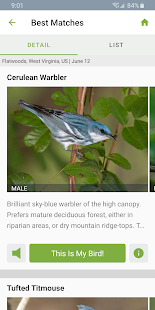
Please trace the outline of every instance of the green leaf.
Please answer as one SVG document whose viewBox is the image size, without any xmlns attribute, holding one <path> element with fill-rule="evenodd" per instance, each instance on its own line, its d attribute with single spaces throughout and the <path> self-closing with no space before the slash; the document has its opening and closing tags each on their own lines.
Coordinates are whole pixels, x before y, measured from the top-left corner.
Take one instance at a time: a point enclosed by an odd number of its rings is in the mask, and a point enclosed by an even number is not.
<svg viewBox="0 0 155 310">
<path fill-rule="evenodd" d="M 101 157 L 104 157 L 105 155 L 105 150 L 104 143 L 103 142 L 100 142 L 86 146 L 89 148 L 96 149 Z"/>
<path fill-rule="evenodd" d="M 131 168 L 131 166 L 127 159 L 126 159 L 119 154 L 117 153 L 112 153 L 114 154 L 109 154 L 111 155 L 107 156 L 107 159 L 112 161 L 119 166 L 127 170 L 130 170 Z"/>
<path fill-rule="evenodd" d="M 80 179 L 80 181 L 78 185 L 78 191 L 81 192 L 102 192 L 102 189 L 100 188 L 101 186 L 101 184 L 90 184 L 86 182 L 88 181 L 84 179 Z"/>
<path fill-rule="evenodd" d="M 112 98 L 107 98 L 107 104 L 110 111 L 110 112 L 113 116 L 120 124 L 124 125 L 128 122 L 129 118 L 127 111 L 125 109 L 116 99 Z"/>
<path fill-rule="evenodd" d="M 101 182 L 102 176 L 102 175 L 95 161 L 87 160 L 81 163 L 72 163 L 67 165 L 64 169 L 65 172 L 70 175 L 80 178 L 85 178 L 86 183 L 89 184 L 97 184 Z"/>
<path fill-rule="evenodd" d="M 151 128 L 153 129 L 150 129 L 150 163 L 153 165 L 155 165 L 155 128 Z"/>
<path fill-rule="evenodd" d="M 71 105 L 72 103 L 70 99 L 66 96 L 61 93 L 60 91 L 58 91 L 54 92 L 51 96 L 51 99 L 52 97 L 55 101 L 54 100 L 54 104 L 62 106 Z"/>
<path fill-rule="evenodd" d="M 123 87 L 123 94 L 125 95 L 129 87 Z"/>
<path fill-rule="evenodd" d="M 81 180 L 80 182 L 80 186 L 79 191 L 82 192 L 118 192 L 122 192 L 127 191 L 123 183 L 122 182 L 116 175 L 109 171 L 104 171 L 102 174 L 103 177 L 102 178 L 101 184 L 96 185 L 94 184 L 90 184 L 85 182 L 85 179 Z"/>
<path fill-rule="evenodd" d="M 124 106 L 127 111 L 131 111 L 133 115 L 134 118 L 139 118 L 143 116 L 148 114 L 148 101 L 147 97 L 141 97 L 134 95 L 130 95 L 126 97 L 125 96 L 124 102 Z"/>
<path fill-rule="evenodd" d="M 83 153 L 85 158 L 91 160 L 93 160 L 97 162 L 98 165 L 99 163 L 99 154 L 97 150 L 96 149 L 92 149 L 88 147 L 86 148 L 82 148 L 82 153 Z"/>
<path fill-rule="evenodd" d="M 108 108 L 107 101 L 107 99 L 103 97 L 101 98 L 96 102 L 91 111 L 91 116 L 93 120 L 96 120 L 102 117 L 106 117 L 110 112 Z"/>
<path fill-rule="evenodd" d="M 139 96 L 133 95 L 129 95 L 125 97 L 124 100 L 123 105 L 124 103 L 124 108 L 128 111 L 132 111 L 132 108 L 138 97 Z"/>
<path fill-rule="evenodd" d="M 86 161 L 82 162 L 81 166 L 83 167 L 81 168 L 87 169 L 87 167 L 90 167 L 93 171 L 96 176 L 97 180 L 96 182 L 96 178 L 93 182 L 90 182 L 90 179 L 86 177 L 88 185 L 89 184 L 98 184 L 96 183 L 100 184 L 102 179 L 102 174 L 97 163 L 95 161 L 89 160 L 84 160 Z"/>
<path fill-rule="evenodd" d="M 68 112 L 75 113 L 76 115 L 76 109 L 77 111 L 76 107 L 72 106 L 70 106 L 64 109 L 64 110 Z"/>
<path fill-rule="evenodd" d="M 132 107 L 132 111 L 131 111 L 134 117 L 135 118 L 139 118 L 145 115 L 148 115 L 148 98 L 146 97 L 138 97 L 135 103 Z"/>
<path fill-rule="evenodd" d="M 51 140 L 50 131 L 47 127 L 43 128 L 38 128 L 31 131 L 27 134 L 26 134 L 24 138 L 24 142 L 27 147 L 34 146 L 34 150 L 37 152 L 43 152 L 48 146 Z"/>
<path fill-rule="evenodd" d="M 102 172 L 103 169 L 103 161 L 102 163 L 101 159 L 99 159 L 99 167 Z"/>
<path fill-rule="evenodd" d="M 12 181 L 9 175 L 7 178 L 7 184 L 12 184 Z"/>
<path fill-rule="evenodd" d="M 14 173 L 16 174 L 9 175 L 9 184 L 16 185 L 28 185 L 27 189 L 29 190 L 27 191 L 35 191 L 35 186 L 33 178 L 28 174 L 24 173 Z"/>
<path fill-rule="evenodd" d="M 80 182 L 78 191 L 81 192 L 102 192 L 101 185 L 97 185 L 93 184 L 95 185 L 88 184 L 84 182 Z"/>
<path fill-rule="evenodd" d="M 122 182 L 116 175 L 109 171 L 105 171 L 101 174 L 103 174 L 103 177 L 101 187 L 103 191 L 113 192 L 122 191 L 127 191 L 123 183 Z"/>
<path fill-rule="evenodd" d="M 63 90 L 65 94 L 64 96 L 60 91 L 58 91 L 54 92 L 51 96 L 51 99 L 52 97 L 55 101 L 53 102 L 57 105 L 65 106 L 66 105 L 72 105 L 76 107 L 77 105 L 77 95 L 76 97 L 77 89 L 79 88 L 75 87 L 64 87 Z"/>
<path fill-rule="evenodd" d="M 126 127 L 128 128 L 124 128 L 122 132 L 122 136 L 124 140 L 136 148 L 141 150 L 145 149 L 145 147 L 141 142 L 140 137 L 139 139 L 139 134 L 137 134 L 137 132 L 134 127 Z"/>
<path fill-rule="evenodd" d="M 77 89 L 79 88 L 75 87 L 63 87 L 63 90 L 65 94 L 69 99 L 74 106 L 77 107 L 77 97 L 76 93 L 77 95 Z"/>
<path fill-rule="evenodd" d="M 26 126 L 37 127 L 45 127 L 45 126 L 39 118 L 40 117 L 38 117 L 34 114 L 30 112 L 25 109 L 23 110 L 14 110 L 13 113 L 12 112 L 10 116 L 13 117 L 11 118 L 17 122 Z"/>
<path fill-rule="evenodd" d="M 154 298 L 150 298 L 150 305 L 149 309 L 152 310 L 154 310 L 155 308 L 155 298 L 153 297 Z"/>
<path fill-rule="evenodd" d="M 147 147 L 148 149 L 148 123 L 143 121 L 137 120 L 135 120 L 134 125 L 137 135 L 138 134 L 140 141 L 146 149 Z"/>
<path fill-rule="evenodd" d="M 148 94 L 148 87 L 139 87 L 139 95 L 142 96 L 146 96 L 147 98 Z"/>
<path fill-rule="evenodd" d="M 86 105 L 87 101 L 87 95 L 85 95 L 84 106 Z"/>
<path fill-rule="evenodd" d="M 68 90 L 73 92 L 71 93 L 74 93 L 76 96 L 78 88 L 79 87 L 63 87 L 64 92 L 66 93 L 66 89 L 70 89 Z"/>
</svg>

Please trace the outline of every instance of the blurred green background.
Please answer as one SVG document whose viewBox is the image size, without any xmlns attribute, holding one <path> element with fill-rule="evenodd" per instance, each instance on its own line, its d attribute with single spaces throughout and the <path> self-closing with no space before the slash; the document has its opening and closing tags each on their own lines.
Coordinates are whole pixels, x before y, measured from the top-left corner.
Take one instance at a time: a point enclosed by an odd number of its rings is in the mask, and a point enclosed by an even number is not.
<svg viewBox="0 0 155 310">
<path fill-rule="evenodd" d="M 155 166 L 155 87 L 151 87 L 150 90 L 150 164 L 154 166 Z M 151 172 L 150 174 L 151 180 L 151 187 L 153 190 L 153 185 L 155 185 L 155 172 Z"/>
<path fill-rule="evenodd" d="M 155 310 L 155 298 L 150 298 L 150 310 Z"/>
<path fill-rule="evenodd" d="M 21 99 L 31 104 L 36 104 L 51 108 L 63 110 L 64 106 L 58 106 L 54 104 L 54 100 L 51 98 L 51 94 L 56 91 L 60 91 L 63 92 L 63 88 L 29 87 L 8 87 L 7 91 L 8 105 L 8 175 L 20 172 L 24 172 L 30 174 L 33 178 L 36 184 L 47 184 L 65 165 L 69 163 L 71 154 L 63 150 L 62 146 L 57 142 L 51 138 L 51 142 L 48 148 L 42 153 L 36 153 L 32 147 L 26 147 L 23 141 L 24 135 L 32 129 L 31 127 L 24 126 L 12 120 L 10 115 L 14 110 L 21 109 L 18 105 L 19 100 Z M 127 159 L 131 164 L 131 170 L 125 170 L 111 162 L 110 162 L 108 170 L 116 174 L 124 184 L 148 184 L 148 157 L 147 150 L 138 150 L 123 140 L 122 135 L 119 134 L 114 152 L 118 153 Z M 118 100 L 122 105 L 124 97 L 121 87 L 105 88 L 94 88 L 93 95 L 93 105 L 100 97 L 112 97 Z M 117 121 L 112 117 L 114 116 L 110 115 L 100 121 L 110 128 L 112 135 L 115 135 Z M 63 171 L 54 181 L 55 184 L 68 184 L 68 177 Z M 84 110 L 85 114 L 90 114 L 89 101 L 90 87 L 87 90 L 87 102 Z M 110 141 L 105 143 L 106 154 L 107 156 L 112 145 L 112 141 Z M 131 112 L 129 122 L 132 127 L 133 125 L 133 118 Z M 138 87 L 133 89 L 138 92 Z"/>
</svg>

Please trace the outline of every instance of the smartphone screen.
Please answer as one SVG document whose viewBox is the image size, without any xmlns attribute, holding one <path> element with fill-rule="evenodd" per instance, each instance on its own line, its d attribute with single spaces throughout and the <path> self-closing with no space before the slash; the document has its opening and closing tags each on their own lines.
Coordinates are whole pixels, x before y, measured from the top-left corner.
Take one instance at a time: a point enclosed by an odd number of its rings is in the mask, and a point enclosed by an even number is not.
<svg viewBox="0 0 155 310">
<path fill-rule="evenodd" d="M 1 197 L 0 231 L 1 235 L 0 276 L 1 304 L 3 310 L 47 310 L 51 309 L 88 310 L 112 309 L 117 310 L 155 310 L 154 280 L 155 274 L 155 242 L 154 208 L 155 174 L 155 83 L 154 79 L 155 53 L 155 4 L 151 1 L 132 3 L 127 2 L 91 1 L 33 1 L 14 3 L 7 1 L 0 3 L 0 74 L 1 96 Z"/>
</svg>

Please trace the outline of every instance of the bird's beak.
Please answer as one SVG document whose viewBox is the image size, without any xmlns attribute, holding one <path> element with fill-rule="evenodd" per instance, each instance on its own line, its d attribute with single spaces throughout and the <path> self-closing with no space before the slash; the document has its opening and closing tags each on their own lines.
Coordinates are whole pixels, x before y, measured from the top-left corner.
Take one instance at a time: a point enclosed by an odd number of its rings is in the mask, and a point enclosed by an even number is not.
<svg viewBox="0 0 155 310">
<path fill-rule="evenodd" d="M 105 136 L 109 138 L 107 139 L 111 139 L 116 141 L 116 139 L 110 134 Z"/>
</svg>

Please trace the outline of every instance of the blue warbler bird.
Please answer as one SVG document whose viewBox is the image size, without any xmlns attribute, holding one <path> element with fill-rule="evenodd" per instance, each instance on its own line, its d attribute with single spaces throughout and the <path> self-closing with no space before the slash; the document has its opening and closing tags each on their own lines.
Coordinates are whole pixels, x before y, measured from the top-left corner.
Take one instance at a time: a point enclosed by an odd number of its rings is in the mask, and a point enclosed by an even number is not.
<svg viewBox="0 0 155 310">
<path fill-rule="evenodd" d="M 84 116 L 60 110 L 52 109 L 37 105 L 31 105 L 27 103 L 20 99 L 19 104 L 20 106 L 33 113 L 39 117 L 45 125 L 49 128 L 51 132 L 51 136 L 62 145 L 64 150 L 72 152 L 77 154 L 83 156 L 80 152 L 76 152 L 68 149 L 69 146 L 75 144 L 83 146 L 89 145 L 95 143 L 109 139 L 116 140 L 111 134 L 110 129 L 103 124 L 93 121 Z"/>
</svg>

